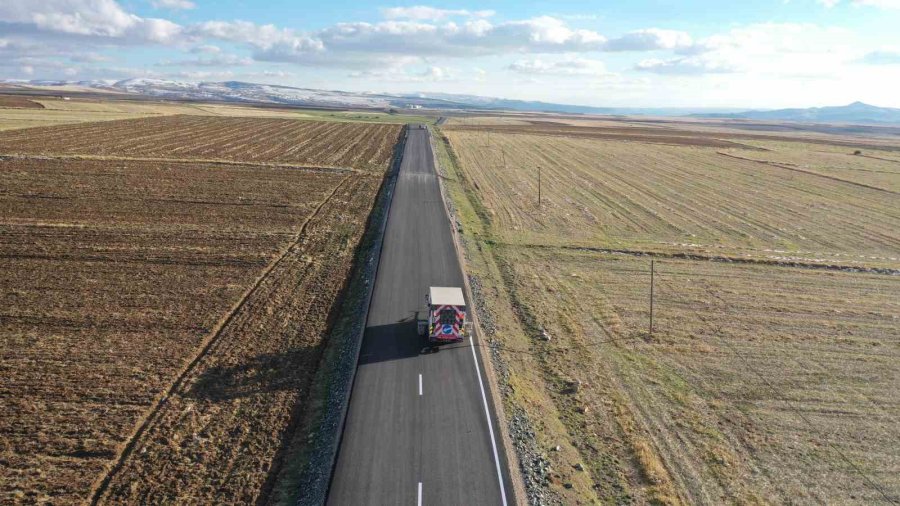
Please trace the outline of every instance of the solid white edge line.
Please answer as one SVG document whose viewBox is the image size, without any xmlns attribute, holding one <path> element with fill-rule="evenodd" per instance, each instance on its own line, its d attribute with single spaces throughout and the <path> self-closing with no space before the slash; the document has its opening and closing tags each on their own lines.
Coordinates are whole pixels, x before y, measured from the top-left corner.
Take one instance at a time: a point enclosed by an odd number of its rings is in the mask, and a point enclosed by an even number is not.
<svg viewBox="0 0 900 506">
<path fill-rule="evenodd" d="M 423 381 L 422 374 L 419 374 L 418 381 L 418 390 L 419 396 L 423 396 Z"/>
<path fill-rule="evenodd" d="M 422 484 L 423 483 L 419 482 L 418 483 L 417 504 L 419 506 L 423 505 L 422 504 Z"/>
<path fill-rule="evenodd" d="M 503 506 L 507 506 L 507 501 L 503 482 L 502 475 L 494 433 L 482 378 L 473 341 L 473 336 L 469 336 L 469 340 L 478 379 L 481 393 L 488 426 L 496 468 Z"/>
</svg>

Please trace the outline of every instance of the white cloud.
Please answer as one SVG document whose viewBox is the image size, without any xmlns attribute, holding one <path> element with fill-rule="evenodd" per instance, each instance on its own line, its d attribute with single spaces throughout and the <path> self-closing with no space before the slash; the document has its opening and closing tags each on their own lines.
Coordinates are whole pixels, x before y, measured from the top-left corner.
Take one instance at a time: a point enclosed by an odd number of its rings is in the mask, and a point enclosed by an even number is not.
<svg viewBox="0 0 900 506">
<path fill-rule="evenodd" d="M 859 6 L 866 6 L 879 8 L 884 9 L 900 9 L 900 0 L 853 0 L 852 4 Z"/>
<path fill-rule="evenodd" d="M 69 56 L 69 59 L 74 62 L 85 63 L 92 63 L 109 61 L 111 59 L 108 57 L 100 54 L 94 53 L 80 53 L 73 55 Z"/>
<path fill-rule="evenodd" d="M 449 69 L 436 66 L 431 66 L 420 74 L 420 76 L 429 80 L 436 81 L 446 80 L 446 79 L 450 78 L 452 73 Z"/>
<path fill-rule="evenodd" d="M 152 42 L 165 43 L 173 41 L 181 32 L 180 26 L 167 20 L 154 18 L 143 18 L 125 11 L 113 0 L 4 0 L 0 5 L 0 22 L 23 25 L 41 31 L 72 35 L 129 39 Z"/>
<path fill-rule="evenodd" d="M 874 51 L 872 51 L 864 55 L 859 62 L 874 65 L 900 65 L 900 49 L 894 48 L 884 48 Z"/>
<path fill-rule="evenodd" d="M 739 69 L 725 62 L 718 62 L 714 60 L 703 57 L 691 56 L 693 57 L 682 57 L 663 60 L 664 59 L 646 59 L 638 62 L 634 69 L 638 70 L 667 75 L 697 75 L 717 73 L 726 73 L 735 72 Z"/>
<path fill-rule="evenodd" d="M 580 14 L 553 14 L 553 17 L 555 17 L 569 21 L 596 21 L 601 19 L 601 15 L 590 13 L 582 13 Z"/>
<path fill-rule="evenodd" d="M 341 23 L 316 32 L 304 33 L 259 26 L 248 23 L 204 23 L 200 33 L 249 44 L 256 49 L 254 58 L 263 61 L 277 61 L 316 65 L 331 65 L 374 66 L 384 63 L 371 55 L 380 55 L 384 58 L 471 57 L 509 53 L 552 53 L 601 50 L 607 38 L 593 31 L 571 29 L 558 19 L 547 17 L 538 18 L 493 24 L 484 19 L 470 20 L 461 24 L 451 22 L 441 25 L 409 21 L 388 21 L 377 23 Z"/>
<path fill-rule="evenodd" d="M 196 46 L 190 49 L 190 53 L 201 54 L 217 54 L 221 53 L 221 49 L 217 46 L 207 44 L 205 45 Z"/>
<path fill-rule="evenodd" d="M 165 76 L 169 78 L 191 80 L 191 81 L 202 80 L 214 80 L 231 79 L 234 77 L 234 73 L 227 71 L 181 71 L 167 74 Z"/>
<path fill-rule="evenodd" d="M 287 45 L 297 50 L 308 51 L 320 49 L 321 44 L 309 37 L 290 29 L 279 28 L 272 24 L 260 25 L 245 21 L 207 21 L 192 26 L 186 31 L 191 35 L 247 44 L 259 49 L 268 49 L 278 44 Z"/>
<path fill-rule="evenodd" d="M 264 70 L 260 75 L 264 77 L 291 77 L 295 75 L 290 72 L 280 71 L 268 70 Z"/>
<path fill-rule="evenodd" d="M 187 0 L 0 0 L 0 67 L 6 75 L 24 76 L 27 68 L 35 77 L 57 78 L 77 72 L 79 79 L 144 76 L 155 77 L 215 78 L 238 66 L 248 72 L 235 75 L 270 77 L 272 81 L 311 86 L 318 83 L 339 87 L 357 83 L 367 89 L 389 83 L 392 89 L 447 91 L 450 82 L 454 91 L 593 103 L 624 97 L 637 103 L 688 100 L 706 103 L 754 101 L 761 105 L 779 105 L 813 96 L 824 102 L 858 93 L 860 99 L 896 103 L 895 83 L 900 81 L 900 48 L 877 45 L 892 42 L 889 34 L 851 31 L 799 23 L 770 23 L 723 28 L 719 34 L 697 40 L 685 32 L 651 27 L 609 37 L 576 23 L 596 16 L 543 16 L 526 19 L 494 19 L 491 11 L 451 9 L 424 6 L 384 8 L 381 21 L 337 23 L 318 30 L 306 31 L 246 21 L 211 20 L 183 25 L 164 19 L 139 16 L 128 10 L 138 3 L 170 9 L 195 3 Z M 169 68 L 104 68 L 100 62 L 109 55 L 120 61 L 137 47 L 168 45 Z M 900 0 L 823 0 L 839 9 L 900 8 Z M 628 70 L 610 73 L 599 59 L 603 52 L 650 52 L 642 56 L 618 55 L 608 60 Z M 320 72 L 282 73 L 282 63 L 325 68 Z M 274 62 L 271 76 L 260 70 L 259 62 Z M 339 80 L 349 73 L 366 81 Z M 845 92 L 838 85 L 853 86 Z"/>
<path fill-rule="evenodd" d="M 193 9 L 197 6 L 193 1 L 187 0 L 151 0 L 151 4 L 158 9 L 183 10 Z"/>
<path fill-rule="evenodd" d="M 528 75 L 550 75 L 573 76 L 600 76 L 608 74 L 605 66 L 602 61 L 583 58 L 566 58 L 568 59 L 553 61 L 547 61 L 539 59 L 526 59 L 517 61 L 509 65 L 507 68 L 515 72 Z"/>
<path fill-rule="evenodd" d="M 476 11 L 462 10 L 453 10 L 443 9 L 426 6 L 414 6 L 410 7 L 397 7 L 382 9 L 382 15 L 389 20 L 404 19 L 422 21 L 428 20 L 437 21 L 450 17 L 465 17 L 484 18 L 496 15 L 494 10 L 480 10 Z"/>
<path fill-rule="evenodd" d="M 681 56 L 665 59 L 646 59 L 636 63 L 635 70 L 674 75 L 693 75 L 731 73 L 735 72 L 785 76 L 816 76 L 835 75 L 847 70 L 842 66 L 860 58 L 853 35 L 845 30 L 808 24 L 784 23 L 760 23 L 732 29 L 724 33 L 705 38 L 688 46 L 674 49 Z"/>
<path fill-rule="evenodd" d="M 900 9 L 900 0 L 851 0 L 850 4 L 856 7 L 870 7 L 889 10 Z M 820 4 L 827 8 L 832 8 L 841 3 L 841 0 L 815 0 Z"/>
<path fill-rule="evenodd" d="M 254 63 L 253 59 L 230 54 L 220 54 L 210 57 L 171 61 L 169 60 L 158 63 L 157 66 L 180 66 L 191 67 L 195 66 L 204 67 L 235 66 L 247 66 Z"/>
<path fill-rule="evenodd" d="M 391 69 L 373 69 L 351 72 L 348 77 L 367 80 L 376 79 L 388 82 L 399 83 L 422 83 L 445 82 L 458 82 L 457 72 L 451 68 L 435 66 L 430 66 L 418 71 L 407 72 L 401 68 Z"/>
<path fill-rule="evenodd" d="M 689 34 L 679 31 L 651 28 L 630 32 L 618 38 L 610 39 L 604 47 L 605 51 L 641 51 L 682 49 L 692 46 L 692 40 Z"/>
</svg>

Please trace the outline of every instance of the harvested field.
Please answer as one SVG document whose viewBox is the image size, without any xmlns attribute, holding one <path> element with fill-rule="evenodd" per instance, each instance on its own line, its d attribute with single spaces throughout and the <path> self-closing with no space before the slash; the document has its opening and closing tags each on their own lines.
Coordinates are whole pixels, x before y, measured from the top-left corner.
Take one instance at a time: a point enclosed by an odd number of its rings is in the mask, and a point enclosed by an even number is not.
<svg viewBox="0 0 900 506">
<path fill-rule="evenodd" d="M 718 138 L 712 135 L 702 135 L 697 132 L 678 130 L 669 130 L 660 128 L 614 127 L 613 128 L 572 126 L 557 122 L 541 121 L 529 121 L 530 126 L 505 125 L 470 125 L 448 126 L 444 130 L 464 132 L 482 132 L 484 133 L 538 135 L 557 137 L 596 139 L 604 139 L 645 143 L 690 146 L 702 146 L 724 148 L 736 148 L 755 149 L 750 146 L 735 142 Z"/>
<path fill-rule="evenodd" d="M 639 250 L 678 251 L 780 260 L 792 259 L 820 263 L 843 263 L 863 265 L 882 265 L 896 263 L 900 249 L 900 211 L 895 193 L 719 154 L 716 149 L 634 144 L 573 138 L 472 133 L 453 130 L 447 132 L 468 179 L 473 183 L 494 224 L 497 239 L 515 243 L 568 244 L 631 248 Z M 855 181 L 892 188 L 900 176 L 880 173 L 870 182 L 862 171 Z M 768 152 L 728 150 L 745 158 L 779 157 L 782 151 Z M 542 208 L 537 208 L 537 166 L 542 172 Z M 875 160 L 879 164 L 893 163 Z"/>
<path fill-rule="evenodd" d="M 893 387 L 900 381 L 896 360 L 900 353 L 900 284 L 893 276 L 675 260 L 658 261 L 653 340 L 645 342 L 648 320 L 649 260 L 641 257 L 568 251 L 501 248 L 518 301 L 536 326 L 556 337 L 550 344 L 534 339 L 528 349 L 541 355 L 540 367 L 558 386 L 580 381 L 583 386 L 576 395 L 554 393 L 558 403 L 575 413 L 563 421 L 584 460 L 602 462 L 604 452 L 620 455 L 622 463 L 639 447 L 650 453 L 633 469 L 621 464 L 614 475 L 651 498 L 670 495 L 690 504 L 728 502 L 877 503 L 885 501 L 879 489 L 896 498 L 900 493 L 900 462 L 896 461 L 900 396 Z M 656 485 L 668 490 L 650 490 L 654 482 L 632 478 L 647 473 L 655 461 L 663 469 Z M 593 482 L 607 481 L 609 469 L 596 465 Z M 626 443 L 625 449 L 608 442 L 618 437 Z M 626 416 L 635 423 L 608 424 Z M 578 413 L 579 406 L 590 406 L 588 413 Z M 567 469 L 561 461 L 553 468 Z M 608 392 L 617 383 L 618 393 Z"/>
<path fill-rule="evenodd" d="M 42 109 L 45 107 L 38 102 L 23 97 L 15 96 L 6 96 L 0 95 L 0 108 L 15 108 L 38 109 Z"/>
<path fill-rule="evenodd" d="M 719 504 L 725 503 L 884 504 L 900 501 L 898 397 L 900 342 L 900 210 L 894 188 L 900 178 L 891 152 L 864 150 L 869 159 L 839 146 L 783 141 L 752 141 L 763 150 L 641 144 L 626 141 L 444 129 L 448 142 L 439 146 L 476 293 L 482 324 L 491 346 L 507 413 L 517 414 L 509 428 L 530 492 L 564 503 Z M 648 336 L 650 259 L 656 259 L 654 334 Z M 542 167 L 542 205 L 537 206 L 537 166 Z"/>
<path fill-rule="evenodd" d="M 201 112 L 196 105 L 185 103 L 142 101 L 85 99 L 79 98 L 67 100 L 47 97 L 35 97 L 34 100 L 44 106 L 47 111 L 65 111 L 73 113 L 82 113 L 87 115 L 114 114 L 127 114 L 145 116 L 155 116 L 181 114 L 197 114 Z"/>
<path fill-rule="evenodd" d="M 249 118 L 236 126 L 223 121 L 219 138 L 234 162 L 116 159 L 117 152 L 103 145 L 103 139 L 125 144 L 123 129 L 144 125 L 148 129 L 172 128 L 172 123 L 143 120 L 62 128 L 88 152 L 92 142 L 110 159 L 82 159 L 60 139 L 41 154 L 68 157 L 0 156 L 0 270 L 8 274 L 2 281 L 0 385 L 0 503 L 76 503 L 94 499 L 104 502 L 253 502 L 265 496 L 316 369 L 333 308 L 347 277 L 389 157 L 378 150 L 394 139 L 369 136 L 363 144 L 354 124 L 334 124 L 338 130 L 314 129 L 303 134 L 282 125 L 289 138 L 278 138 L 276 126 L 267 130 L 269 137 L 254 137 L 255 120 Z M 302 144 L 309 134 L 328 141 L 341 163 L 359 161 L 364 172 L 241 163 L 240 149 L 260 160 L 275 150 Z M 291 162 L 307 164 L 330 155 L 297 148 L 291 153 Z M 47 127 L 19 139 L 53 138 L 61 132 Z M 149 144 L 142 144 L 130 154 L 146 156 Z M 275 135 L 275 146 L 258 143 Z M 187 131 L 168 132 L 172 140 Z M 400 127 L 388 127 L 396 139 Z"/>
<path fill-rule="evenodd" d="M 889 127 L 860 127 L 860 132 L 848 127 L 815 129 L 815 124 L 804 131 L 801 124 L 792 129 L 779 129 L 767 124 L 757 124 L 755 129 L 753 124 L 737 124 L 697 121 L 655 121 L 630 119 L 575 119 L 571 118 L 537 119 L 525 117 L 488 117 L 453 121 L 445 130 L 473 131 L 489 133 L 523 134 L 557 136 L 692 146 L 726 147 L 749 149 L 758 149 L 754 141 L 769 141 L 780 142 L 793 141 L 822 145 L 866 149 L 879 149 L 891 152 L 900 152 L 900 129 Z M 849 131 L 858 135 L 843 135 L 841 131 Z M 875 134 L 869 135 L 868 129 L 876 130 Z"/>
<path fill-rule="evenodd" d="M 78 123 L 116 120 L 187 113 L 200 114 L 208 114 L 191 106 L 155 103 L 136 103 L 123 101 L 107 102 L 57 99 L 40 97 L 31 100 L 44 107 L 37 109 L 20 109 L 0 108 L 0 131 Z"/>
<path fill-rule="evenodd" d="M 758 141 L 752 143 L 767 150 L 763 152 L 752 153 L 747 151 L 725 150 L 727 154 L 787 168 L 810 172 L 860 185 L 882 189 L 900 195 L 900 153 L 871 149 L 858 150 L 846 147 L 788 142 Z"/>
<path fill-rule="evenodd" d="M 108 122 L 58 126 L 0 133 L 0 153 L 32 155 L 76 155 L 145 158 L 193 159 L 343 167 L 380 172 L 387 168 L 401 130 L 401 125 L 302 121 L 264 118 L 237 118 L 177 115 Z"/>
</svg>

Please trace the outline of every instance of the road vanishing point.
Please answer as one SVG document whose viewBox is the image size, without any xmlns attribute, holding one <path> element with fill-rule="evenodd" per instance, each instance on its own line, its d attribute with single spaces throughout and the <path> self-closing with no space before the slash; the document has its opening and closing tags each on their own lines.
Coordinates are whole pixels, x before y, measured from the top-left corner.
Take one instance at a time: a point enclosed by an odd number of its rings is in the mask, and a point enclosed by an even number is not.
<svg viewBox="0 0 900 506">
<path fill-rule="evenodd" d="M 410 126 L 390 209 L 373 294 L 341 442 L 328 496 L 328 505 L 502 505 L 514 503 L 506 455 L 502 445 L 493 401 L 484 376 L 486 369 L 469 336 L 461 343 L 441 346 L 437 351 L 430 350 L 426 339 L 417 335 L 415 312 L 423 307 L 428 286 L 463 286 L 463 277 L 441 196 L 428 130 L 421 125 Z"/>
</svg>

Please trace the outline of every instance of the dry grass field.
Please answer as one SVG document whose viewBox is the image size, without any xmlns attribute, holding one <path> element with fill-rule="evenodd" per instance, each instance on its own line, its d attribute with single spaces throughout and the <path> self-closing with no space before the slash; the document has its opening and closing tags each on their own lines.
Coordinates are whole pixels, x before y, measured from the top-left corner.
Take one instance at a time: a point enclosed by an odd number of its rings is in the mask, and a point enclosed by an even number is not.
<svg viewBox="0 0 900 506">
<path fill-rule="evenodd" d="M 32 129 L 26 137 L 15 131 L 0 134 L 0 271 L 7 274 L 2 280 L 0 415 L 0 503 L 150 502 L 254 502 L 265 495 L 280 464 L 281 449 L 300 413 L 321 352 L 332 309 L 346 281 L 370 211 L 401 129 L 396 125 L 360 132 L 357 125 L 302 123 L 308 130 L 266 120 L 243 119 L 238 127 L 214 118 L 184 122 L 177 117 Z M 166 150 L 151 142 L 128 144 L 154 129 L 168 129 Z M 229 162 L 203 161 L 208 152 L 227 153 Z M 204 142 L 200 132 L 217 137 L 221 149 Z M 347 169 L 314 168 L 329 159 Z M 278 166 L 256 162 L 280 158 L 293 164 Z"/>
<path fill-rule="evenodd" d="M 506 135 L 447 130 L 446 134 L 457 150 L 464 174 L 476 186 L 496 231 L 495 239 L 515 243 L 564 244 L 717 255 L 764 260 L 794 260 L 815 263 L 844 263 L 879 266 L 897 264 L 900 249 L 898 195 L 890 188 L 900 177 L 900 173 L 878 169 L 893 163 L 865 157 L 852 157 L 857 179 L 872 174 L 876 175 L 863 186 L 839 179 L 840 171 L 820 168 L 800 171 L 753 160 L 795 156 L 802 145 L 782 151 L 729 150 L 731 156 L 720 153 L 720 149 L 520 134 Z M 537 207 L 538 165 L 541 169 L 542 205 Z"/>
<path fill-rule="evenodd" d="M 725 153 L 797 172 L 806 172 L 883 190 L 894 195 L 900 195 L 900 153 L 873 149 L 854 149 L 838 146 L 792 142 L 760 141 L 748 141 L 748 143 L 766 150 L 758 153 L 741 152 L 737 150 L 724 150 Z"/>
<path fill-rule="evenodd" d="M 437 116 L 398 114 L 376 111 L 349 111 L 267 107 L 222 103 L 191 103 L 131 100 L 123 99 L 107 100 L 80 98 L 63 99 L 58 97 L 42 97 L 26 98 L 10 95 L 0 98 L 0 131 L 66 124 L 138 118 L 149 118 L 179 114 L 197 116 L 218 116 L 242 118 L 267 118 L 334 122 L 379 123 L 401 125 L 411 122 L 429 124 L 436 120 Z M 49 92 L 64 93 L 64 89 L 49 90 Z M 21 106 L 27 102 L 31 104 L 27 109 Z"/>
<path fill-rule="evenodd" d="M 177 114 L 209 114 L 192 105 L 155 102 L 135 102 L 122 100 L 112 101 L 77 99 L 67 100 L 49 97 L 34 97 L 26 99 L 41 107 L 28 109 L 16 108 L 4 108 L 0 105 L 0 131 L 18 129 L 87 122 L 106 121 Z M 23 98 L 10 96 L 18 100 L 23 100 Z"/>
<path fill-rule="evenodd" d="M 519 454 L 532 443 L 550 467 L 520 461 L 531 489 L 538 488 L 563 504 L 612 503 L 714 504 L 799 503 L 886 504 L 900 499 L 899 400 L 895 385 L 900 383 L 900 211 L 895 150 L 867 148 L 858 156 L 846 147 L 785 137 L 778 140 L 723 139 L 752 144 L 747 148 L 698 145 L 712 133 L 698 134 L 699 142 L 659 143 L 646 132 L 616 140 L 579 131 L 571 136 L 518 126 L 513 130 L 451 126 L 442 129 L 449 143 L 438 143 L 474 283 L 486 314 L 486 331 L 504 391 L 506 412 L 533 427 L 533 443 L 517 427 L 510 430 Z M 654 333 L 649 335 L 650 260 L 656 262 Z M 542 205 L 537 206 L 537 165 L 541 165 Z M 845 144 L 869 142 L 847 137 Z"/>
</svg>

